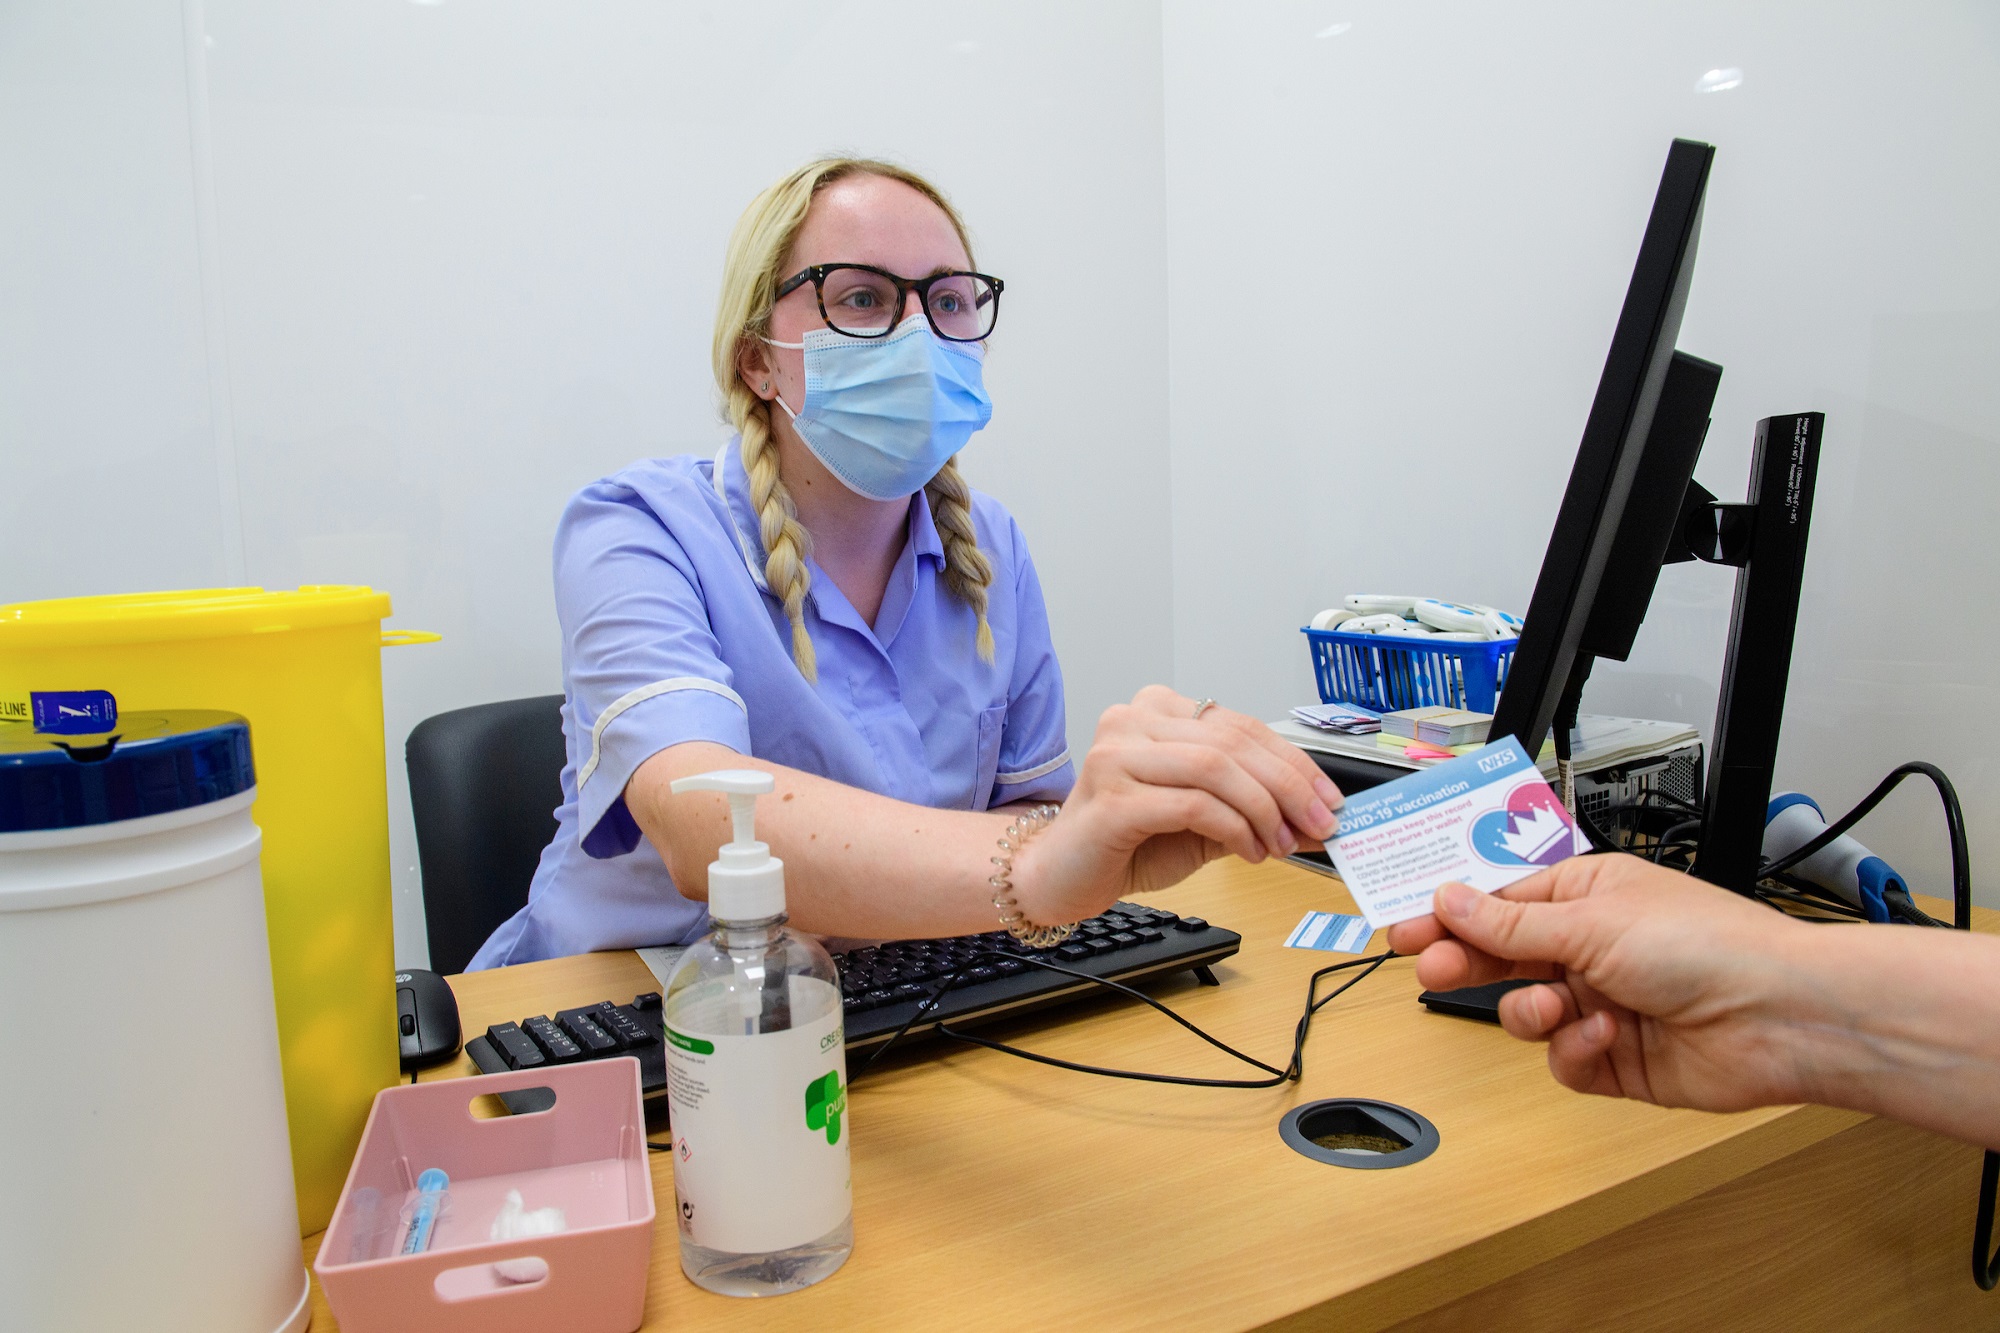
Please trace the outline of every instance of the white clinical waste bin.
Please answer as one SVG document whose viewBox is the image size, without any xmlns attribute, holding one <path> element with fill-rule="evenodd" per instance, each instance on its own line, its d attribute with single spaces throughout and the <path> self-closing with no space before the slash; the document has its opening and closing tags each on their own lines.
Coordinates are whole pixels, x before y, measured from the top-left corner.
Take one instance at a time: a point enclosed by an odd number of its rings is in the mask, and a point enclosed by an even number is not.
<svg viewBox="0 0 2000 1333">
<path fill-rule="evenodd" d="M 0 1330 L 143 1329 L 158 1333 L 297 1333 L 311 1320 L 301 1256 L 258 855 L 260 835 L 249 814 L 256 787 L 248 724 L 232 713 L 189 711 L 126 714 L 93 734 L 45 734 L 28 722 L 0 723 L 0 1011 L 14 1035 L 0 1073 Z"/>
</svg>

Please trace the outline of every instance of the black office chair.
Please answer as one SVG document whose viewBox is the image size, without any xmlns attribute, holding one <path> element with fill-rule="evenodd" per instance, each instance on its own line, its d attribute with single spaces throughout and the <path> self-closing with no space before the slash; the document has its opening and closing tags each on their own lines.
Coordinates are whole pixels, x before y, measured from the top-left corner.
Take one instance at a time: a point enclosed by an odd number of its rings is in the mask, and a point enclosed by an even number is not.
<svg viewBox="0 0 2000 1333">
<path fill-rule="evenodd" d="M 421 868 L 431 968 L 439 973 L 460 973 L 494 929 L 525 904 L 540 855 L 557 830 L 554 812 L 561 800 L 560 773 L 567 759 L 561 719 L 562 694 L 478 705 L 433 716 L 415 726 L 406 743 L 406 758 Z"/>
</svg>

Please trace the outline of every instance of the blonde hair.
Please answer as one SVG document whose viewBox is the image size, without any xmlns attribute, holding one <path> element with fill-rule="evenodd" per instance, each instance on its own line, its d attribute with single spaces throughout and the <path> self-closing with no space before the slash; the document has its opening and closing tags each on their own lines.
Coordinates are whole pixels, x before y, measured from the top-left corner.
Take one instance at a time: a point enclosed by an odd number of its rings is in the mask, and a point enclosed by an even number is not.
<svg viewBox="0 0 2000 1333">
<path fill-rule="evenodd" d="M 969 258 L 972 250 L 962 218 L 938 189 L 908 169 L 873 159 L 826 158 L 803 165 L 760 193 L 740 217 L 729 239 L 712 349 L 714 373 L 723 398 L 723 416 L 741 436 L 741 456 L 766 555 L 765 579 L 781 599 L 792 628 L 793 659 L 807 680 L 816 680 L 816 654 L 804 624 L 803 603 L 811 581 L 805 563 L 811 539 L 781 478 L 769 404 L 750 390 L 738 368 L 745 342 L 768 337 L 776 287 L 787 275 L 781 271 L 819 190 L 853 175 L 876 175 L 908 185 L 935 203 L 951 222 Z M 979 548 L 971 510 L 971 494 L 953 456 L 924 488 L 944 549 L 944 579 L 949 590 L 976 614 L 978 657 L 991 663 L 995 644 L 986 616 L 992 564 Z"/>
</svg>

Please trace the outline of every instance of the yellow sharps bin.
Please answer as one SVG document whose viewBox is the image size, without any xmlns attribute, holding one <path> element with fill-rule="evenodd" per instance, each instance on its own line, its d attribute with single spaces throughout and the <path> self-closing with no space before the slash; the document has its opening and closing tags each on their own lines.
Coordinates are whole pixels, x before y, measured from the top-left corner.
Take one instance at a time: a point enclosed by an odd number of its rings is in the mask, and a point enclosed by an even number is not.
<svg viewBox="0 0 2000 1333">
<path fill-rule="evenodd" d="M 252 816 L 263 833 L 262 864 L 282 1060 L 302 1235 L 329 1222 L 375 1092 L 399 1080 L 380 649 L 386 645 L 433 640 L 436 635 L 381 630 L 392 608 L 387 594 L 359 586 L 304 586 L 293 592 L 240 588 L 78 598 L 0 605 L 0 719 L 18 715 L 32 691 L 105 689 L 123 710 L 214 708 L 241 714 L 249 719 L 258 793 Z M 125 1015 L 115 1021 L 161 1023 L 161 1040 L 199 1040 L 200 1015 Z"/>
</svg>

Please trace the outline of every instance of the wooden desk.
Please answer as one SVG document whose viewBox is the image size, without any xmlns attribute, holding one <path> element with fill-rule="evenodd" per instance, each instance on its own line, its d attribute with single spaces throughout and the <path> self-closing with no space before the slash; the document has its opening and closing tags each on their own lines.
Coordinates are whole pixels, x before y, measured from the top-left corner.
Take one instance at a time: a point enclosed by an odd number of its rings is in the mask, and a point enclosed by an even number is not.
<svg viewBox="0 0 2000 1333">
<path fill-rule="evenodd" d="M 1487 1025 L 1432 1014 L 1418 1006 L 1412 961 L 1396 960 L 1322 1011 L 1311 1032 L 1302 1084 L 1269 1091 L 1176 1088 L 1070 1074 L 979 1049 L 939 1045 L 868 1074 L 851 1090 L 856 1252 L 835 1278 L 772 1304 L 711 1296 L 680 1275 L 668 1154 L 652 1156 L 659 1213 L 648 1298 L 648 1329 L 946 1328 L 999 1317 L 1029 1328 L 1306 1329 L 1972 1327 L 2000 1323 L 2000 1299 L 1977 1292 L 1967 1271 L 1979 1156 L 1976 1149 L 1854 1113 L 1799 1106 L 1719 1116 L 1578 1096 L 1551 1080 L 1541 1052 Z M 1218 969 L 1219 989 L 1176 981 L 1162 997 L 1220 1038 L 1282 1065 L 1310 972 L 1338 957 L 1281 946 L 1306 909 L 1353 910 L 1338 883 L 1288 866 L 1227 860 L 1154 900 L 1240 931 L 1244 950 Z M 1322 1165 L 1293 1153 L 1277 1135 L 1282 1111 L 1304 1100 L 1341 1095 L 1380 1098 L 1427 1114 L 1442 1132 L 1437 1153 L 1407 1168 L 1369 1172 Z M 1011 1028 L 1031 1048 L 1081 1061 L 1236 1078 L 1245 1071 L 1142 1006 L 1093 1002 Z M 634 954 L 606 953 L 454 978 L 466 1030 L 656 987 Z M 315 1330 L 336 1327 L 314 1281 Z M 427 1077 L 474 1073 L 464 1059 Z"/>
</svg>

